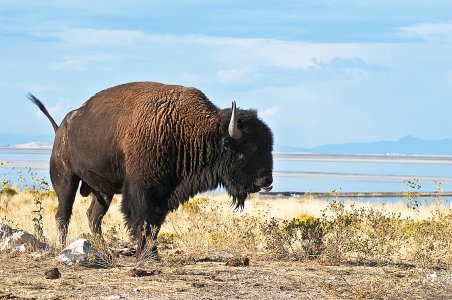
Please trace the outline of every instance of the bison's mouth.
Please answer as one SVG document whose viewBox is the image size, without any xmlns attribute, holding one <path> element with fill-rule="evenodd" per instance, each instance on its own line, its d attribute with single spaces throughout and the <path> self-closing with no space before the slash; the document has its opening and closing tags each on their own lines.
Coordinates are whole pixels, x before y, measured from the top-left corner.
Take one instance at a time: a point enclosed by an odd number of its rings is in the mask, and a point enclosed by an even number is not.
<svg viewBox="0 0 452 300">
<path fill-rule="evenodd" d="M 254 182 L 253 187 L 251 192 L 269 192 L 271 191 L 273 187 L 271 184 L 273 183 L 273 179 L 271 173 L 266 175 L 258 177 Z"/>
<path fill-rule="evenodd" d="M 265 187 L 261 187 L 261 190 L 260 191 L 266 192 L 270 192 L 272 190 L 273 186 L 272 185 Z"/>
<path fill-rule="evenodd" d="M 250 193 L 263 192 L 270 192 L 272 190 L 273 186 L 271 185 L 269 186 L 253 186 L 253 188 L 249 191 Z"/>
</svg>

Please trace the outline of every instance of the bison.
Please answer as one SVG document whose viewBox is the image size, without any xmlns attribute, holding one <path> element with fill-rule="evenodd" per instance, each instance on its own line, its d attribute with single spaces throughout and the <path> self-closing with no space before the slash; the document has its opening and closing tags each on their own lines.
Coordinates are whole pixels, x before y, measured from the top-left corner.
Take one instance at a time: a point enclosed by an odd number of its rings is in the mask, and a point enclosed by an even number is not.
<svg viewBox="0 0 452 300">
<path fill-rule="evenodd" d="M 81 181 L 80 192 L 83 196 L 94 195 L 87 213 L 91 231 L 96 234 L 101 234 L 101 222 L 108 209 L 114 194 L 122 194 L 121 209 L 128 229 L 138 242 L 138 253 L 143 250 L 147 238 L 156 239 L 160 227 L 168 213 L 198 193 L 224 186 L 237 208 L 243 208 L 245 200 L 250 193 L 271 189 L 273 164 L 272 155 L 273 138 L 270 128 L 257 117 L 256 111 L 237 109 L 234 101 L 231 109 L 218 109 L 199 89 L 151 82 L 135 82 L 112 87 L 99 92 L 92 97 L 79 108 L 68 113 L 59 126 L 50 115 L 41 101 L 31 94 L 27 96 L 49 119 L 55 131 L 55 137 L 50 162 L 50 178 L 59 202 L 56 217 L 60 244 L 64 246 L 75 196 Z"/>
</svg>

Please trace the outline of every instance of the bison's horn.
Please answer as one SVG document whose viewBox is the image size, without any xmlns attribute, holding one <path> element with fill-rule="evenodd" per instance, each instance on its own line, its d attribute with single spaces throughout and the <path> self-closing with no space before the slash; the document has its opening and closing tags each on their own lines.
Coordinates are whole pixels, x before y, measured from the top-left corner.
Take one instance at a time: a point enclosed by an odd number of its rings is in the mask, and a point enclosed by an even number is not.
<svg viewBox="0 0 452 300">
<path fill-rule="evenodd" d="M 228 132 L 231 138 L 236 139 L 240 139 L 242 135 L 242 133 L 238 128 L 237 124 L 236 107 L 236 103 L 234 100 L 232 103 L 232 112 L 228 130 Z"/>
</svg>

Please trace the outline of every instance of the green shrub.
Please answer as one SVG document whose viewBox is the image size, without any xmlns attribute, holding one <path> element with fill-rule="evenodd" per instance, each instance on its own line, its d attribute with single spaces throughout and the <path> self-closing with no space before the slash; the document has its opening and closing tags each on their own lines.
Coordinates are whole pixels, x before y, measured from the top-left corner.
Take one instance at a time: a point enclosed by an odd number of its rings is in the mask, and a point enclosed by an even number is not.
<svg viewBox="0 0 452 300">
<path fill-rule="evenodd" d="M 176 234 L 172 232 L 164 232 L 160 231 L 158 235 L 158 242 L 164 244 L 174 244 L 176 238 Z"/>
<path fill-rule="evenodd" d="M 18 193 L 15 189 L 8 187 L 2 187 L 4 188 L 0 189 L 0 195 L 13 196 L 17 194 Z"/>
<path fill-rule="evenodd" d="M 323 239 L 325 231 L 322 220 L 311 216 L 304 216 L 299 218 L 295 218 L 291 220 L 280 220 L 273 218 L 263 224 L 261 228 L 266 241 L 266 248 L 270 250 L 279 257 L 289 257 L 301 260 L 311 259 L 319 256 L 324 248 Z"/>
</svg>

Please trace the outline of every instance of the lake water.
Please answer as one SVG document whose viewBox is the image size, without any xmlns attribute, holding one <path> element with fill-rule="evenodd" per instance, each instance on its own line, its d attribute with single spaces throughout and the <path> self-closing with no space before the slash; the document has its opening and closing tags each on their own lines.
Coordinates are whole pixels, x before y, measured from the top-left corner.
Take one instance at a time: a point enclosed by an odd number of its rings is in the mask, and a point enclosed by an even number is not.
<svg viewBox="0 0 452 300">
<path fill-rule="evenodd" d="M 407 184 L 402 181 L 417 179 L 421 187 L 419 191 L 435 191 L 438 185 L 434 182 L 440 182 L 442 188 L 446 191 L 452 191 L 452 157 L 385 155 L 332 155 L 281 153 L 274 153 L 274 178 L 273 191 L 312 192 L 330 192 L 334 190 L 349 192 L 402 192 L 408 189 Z M 0 162 L 7 163 L 0 168 L 0 175 L 7 179 L 17 182 L 20 175 L 29 180 L 27 167 L 32 169 L 33 176 L 43 178 L 50 182 L 48 172 L 48 163 L 50 155 L 50 149 L 22 149 L 0 148 Z"/>
</svg>

